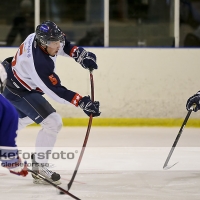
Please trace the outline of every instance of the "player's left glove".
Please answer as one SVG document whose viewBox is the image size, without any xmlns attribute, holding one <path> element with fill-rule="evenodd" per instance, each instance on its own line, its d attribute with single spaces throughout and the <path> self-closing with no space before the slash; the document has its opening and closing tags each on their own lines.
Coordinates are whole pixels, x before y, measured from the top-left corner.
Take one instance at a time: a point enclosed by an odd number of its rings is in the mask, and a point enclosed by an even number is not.
<svg viewBox="0 0 200 200">
<path fill-rule="evenodd" d="M 186 105 L 186 109 L 189 110 L 194 104 L 197 105 L 193 107 L 193 111 L 196 112 L 200 109 L 200 91 L 198 92 L 194 95 L 190 97 L 187 101 Z"/>
<path fill-rule="evenodd" d="M 92 113 L 93 118 L 94 117 L 100 116 L 101 112 L 99 111 L 99 107 L 100 105 L 98 101 L 94 101 L 94 103 L 90 98 L 90 96 L 86 96 L 84 97 L 79 101 L 79 105 L 88 116 L 90 116 Z"/>
<path fill-rule="evenodd" d="M 23 164 L 21 161 L 21 157 L 20 159 L 19 157 L 18 162 L 4 165 L 3 163 L 2 166 L 7 168 L 10 172 L 11 173 L 19 176 L 23 176 L 23 177 L 27 176 L 28 173 L 27 168 L 27 164 L 26 160 Z"/>
<path fill-rule="evenodd" d="M 98 69 L 98 67 L 96 63 L 96 55 L 94 53 L 86 51 L 84 48 L 78 47 L 74 46 L 70 53 L 70 56 L 75 59 L 75 61 L 79 63 L 83 68 L 92 70 L 94 69 Z"/>
</svg>

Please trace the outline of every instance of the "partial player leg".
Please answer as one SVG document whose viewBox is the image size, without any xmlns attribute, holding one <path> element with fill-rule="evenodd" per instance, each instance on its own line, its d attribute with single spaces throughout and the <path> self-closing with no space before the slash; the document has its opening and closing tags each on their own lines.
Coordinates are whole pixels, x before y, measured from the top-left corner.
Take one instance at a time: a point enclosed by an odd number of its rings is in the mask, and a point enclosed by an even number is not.
<svg viewBox="0 0 200 200">
<path fill-rule="evenodd" d="M 40 123 L 43 128 L 39 131 L 36 141 L 36 154 L 34 157 L 33 162 L 34 166 L 33 171 L 34 171 L 38 172 L 46 178 L 51 181 L 55 184 L 60 184 L 62 183 L 58 180 L 60 179 L 60 175 L 48 169 L 48 158 L 46 157 L 42 159 L 41 159 L 36 155 L 39 155 L 39 153 L 44 152 L 47 156 L 46 152 L 51 152 L 54 145 L 55 144 L 57 135 L 60 130 L 62 126 L 62 121 L 61 117 L 56 112 L 52 113 L 45 119 Z M 46 184 L 46 182 L 41 179 L 39 179 L 33 175 L 34 179 L 35 178 L 33 182 L 37 184 Z"/>
<path fill-rule="evenodd" d="M 21 118 L 19 118 L 18 126 L 18 130 L 20 130 L 31 124 L 35 123 L 34 122 L 33 120 L 26 116 L 27 117 Z"/>
<path fill-rule="evenodd" d="M 62 127 L 62 120 L 60 116 L 60 115 L 55 112 L 53 112 L 44 119 L 40 124 L 42 127 L 37 136 L 36 143 L 36 152 L 44 152 L 51 151 L 53 148 L 55 144 L 57 136 Z M 48 158 L 44 158 L 41 162 L 41 159 L 37 160 L 37 156 L 36 159 L 36 161 L 40 163 L 46 163 L 48 160 Z"/>
</svg>

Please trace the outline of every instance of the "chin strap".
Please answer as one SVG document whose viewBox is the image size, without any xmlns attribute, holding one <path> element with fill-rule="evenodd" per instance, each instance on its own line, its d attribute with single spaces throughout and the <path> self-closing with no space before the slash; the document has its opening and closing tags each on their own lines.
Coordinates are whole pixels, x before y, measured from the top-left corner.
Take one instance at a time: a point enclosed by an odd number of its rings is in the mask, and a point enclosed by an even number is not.
<svg viewBox="0 0 200 200">
<path fill-rule="evenodd" d="M 34 42 L 34 46 L 36 49 L 37 44 L 43 52 L 49 55 L 50 55 L 47 50 L 47 46 L 44 47 L 36 38 Z"/>
<path fill-rule="evenodd" d="M 41 45 L 39 45 L 40 49 L 47 54 L 50 55 L 47 50 L 47 46 L 45 47 L 44 47 Z"/>
</svg>

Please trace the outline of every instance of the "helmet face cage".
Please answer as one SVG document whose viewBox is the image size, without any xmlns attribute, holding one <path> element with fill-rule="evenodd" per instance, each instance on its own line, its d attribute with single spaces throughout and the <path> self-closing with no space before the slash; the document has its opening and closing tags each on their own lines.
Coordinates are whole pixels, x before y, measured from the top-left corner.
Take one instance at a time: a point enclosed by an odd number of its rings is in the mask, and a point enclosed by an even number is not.
<svg viewBox="0 0 200 200">
<path fill-rule="evenodd" d="M 43 45 L 44 45 L 52 47 L 57 46 L 55 45 L 59 40 L 59 46 L 61 42 L 62 46 L 64 46 L 65 42 L 64 34 L 63 33 L 59 27 L 53 22 L 49 21 L 45 21 L 40 25 L 37 26 L 36 31 L 36 37 L 39 42 Z M 57 45 L 58 47 L 58 42 Z"/>
</svg>

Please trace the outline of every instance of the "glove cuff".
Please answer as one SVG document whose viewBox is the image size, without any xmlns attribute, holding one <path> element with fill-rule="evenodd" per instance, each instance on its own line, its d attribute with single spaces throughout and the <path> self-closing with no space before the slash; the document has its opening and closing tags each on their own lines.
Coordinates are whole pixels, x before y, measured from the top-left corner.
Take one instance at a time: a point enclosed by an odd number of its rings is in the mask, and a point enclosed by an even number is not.
<svg viewBox="0 0 200 200">
<path fill-rule="evenodd" d="M 78 107 L 79 103 L 79 102 L 82 98 L 82 96 L 80 96 L 80 95 L 76 93 L 70 103 L 71 103 L 77 107 Z"/>
<path fill-rule="evenodd" d="M 75 59 L 76 62 L 82 65 L 84 64 L 82 63 L 84 58 L 85 58 L 88 52 L 83 48 L 75 46 L 71 49 L 70 54 L 70 56 Z"/>
<path fill-rule="evenodd" d="M 28 173 L 27 168 L 27 163 L 25 160 L 24 164 L 20 163 L 19 164 L 17 167 L 10 169 L 9 168 L 10 173 L 21 176 L 25 177 Z M 21 162 L 21 159 L 19 159 L 19 162 Z"/>
<path fill-rule="evenodd" d="M 79 47 L 75 46 L 71 49 L 69 56 L 70 54 L 70 57 L 74 58 L 75 57 L 75 53 L 78 48 Z"/>
</svg>

